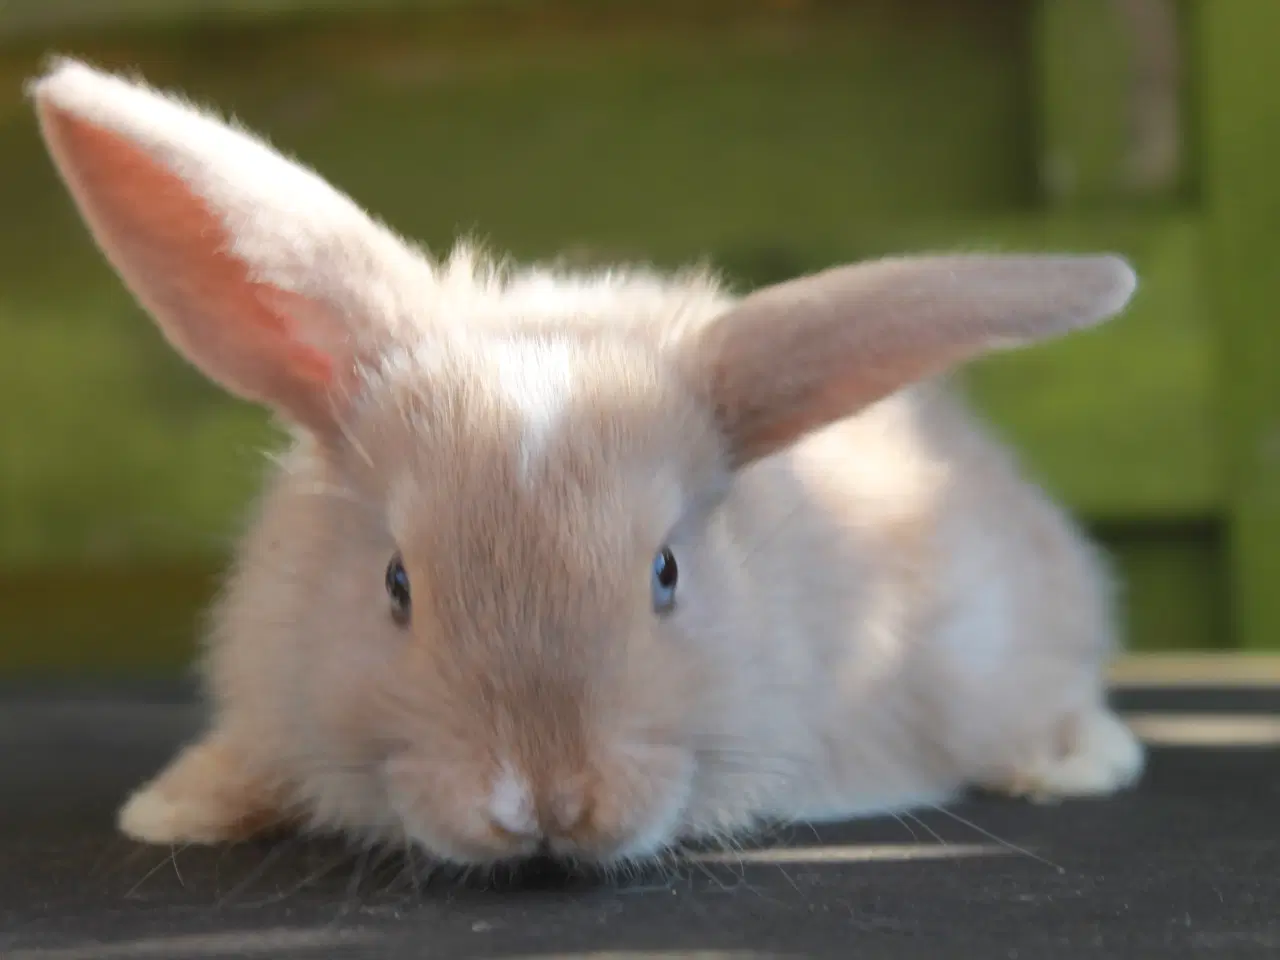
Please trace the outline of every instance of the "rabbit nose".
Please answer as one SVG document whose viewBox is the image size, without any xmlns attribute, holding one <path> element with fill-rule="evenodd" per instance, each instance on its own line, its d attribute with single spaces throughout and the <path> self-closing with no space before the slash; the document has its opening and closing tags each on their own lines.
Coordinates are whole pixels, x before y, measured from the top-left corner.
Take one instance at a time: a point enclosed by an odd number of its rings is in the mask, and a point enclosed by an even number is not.
<svg viewBox="0 0 1280 960">
<path fill-rule="evenodd" d="M 508 769 L 504 769 L 495 780 L 488 801 L 487 817 L 495 832 L 515 840 L 528 841 L 540 840 L 543 835 L 533 794 L 526 780 Z"/>
<path fill-rule="evenodd" d="M 535 841 L 546 847 L 553 838 L 564 836 L 582 827 L 586 809 L 582 798 L 577 791 L 556 790 L 541 805 L 528 780 L 509 768 L 504 768 L 495 779 L 488 800 L 487 817 L 494 832 L 513 840 L 527 843 Z"/>
</svg>

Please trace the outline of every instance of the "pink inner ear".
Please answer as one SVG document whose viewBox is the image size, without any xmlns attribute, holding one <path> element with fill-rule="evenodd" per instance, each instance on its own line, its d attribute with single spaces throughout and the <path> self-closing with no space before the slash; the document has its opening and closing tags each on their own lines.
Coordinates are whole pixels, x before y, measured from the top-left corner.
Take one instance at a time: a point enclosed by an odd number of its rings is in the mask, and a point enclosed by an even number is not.
<svg viewBox="0 0 1280 960">
<path fill-rule="evenodd" d="M 332 420 L 326 394 L 334 378 L 334 359 L 306 341 L 286 307 L 300 296 L 250 279 L 248 265 L 231 254 L 228 226 L 182 178 L 126 138 L 58 108 L 46 106 L 42 117 L 49 143 L 94 235 L 106 255 L 140 303 L 149 310 L 172 345 L 208 377 L 242 397 L 274 406 L 311 426 L 320 427 Z"/>
</svg>

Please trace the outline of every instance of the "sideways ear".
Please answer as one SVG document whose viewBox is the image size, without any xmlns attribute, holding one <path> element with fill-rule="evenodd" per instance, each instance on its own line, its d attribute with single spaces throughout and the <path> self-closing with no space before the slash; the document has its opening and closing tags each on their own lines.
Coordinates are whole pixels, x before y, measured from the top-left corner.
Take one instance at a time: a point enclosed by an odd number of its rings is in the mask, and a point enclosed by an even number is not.
<svg viewBox="0 0 1280 960">
<path fill-rule="evenodd" d="M 408 276 L 430 268 L 411 249 L 318 176 L 281 155 L 266 144 L 171 95 L 64 58 L 28 86 L 43 137 L 59 173 L 98 246 L 136 299 L 153 317 L 172 346 L 212 380 L 238 396 L 273 407 L 286 418 L 323 434 L 335 427 L 334 400 L 363 348 L 396 311 L 396 290 L 404 288 Z"/>
<path fill-rule="evenodd" d="M 1136 287 L 1136 275 L 1124 260 L 1114 256 L 956 256 L 889 258 L 838 268 L 759 290 L 694 334 L 689 355 L 696 381 L 706 384 L 736 467 L 780 450 L 809 432 L 843 418 L 917 380 L 936 375 L 982 353 L 1034 343 L 1097 324 L 1124 308 Z"/>
</svg>

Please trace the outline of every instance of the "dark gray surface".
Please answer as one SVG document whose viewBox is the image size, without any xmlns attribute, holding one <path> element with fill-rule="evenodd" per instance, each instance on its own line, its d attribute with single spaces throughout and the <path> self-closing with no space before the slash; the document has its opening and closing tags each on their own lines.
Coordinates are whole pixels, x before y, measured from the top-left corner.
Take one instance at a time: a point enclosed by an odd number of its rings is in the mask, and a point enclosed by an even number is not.
<svg viewBox="0 0 1280 960">
<path fill-rule="evenodd" d="M 604 882 L 540 875 L 494 879 L 439 877 L 414 883 L 413 863 L 352 855 L 332 844 L 286 838 L 231 849 L 167 851 L 135 847 L 112 832 L 113 811 L 128 789 L 153 772 L 197 720 L 182 700 L 142 690 L 129 696 L 9 694 L 0 700 L 0 953 L 6 960 L 256 957 L 273 958 L 576 958 L 582 960 L 793 957 L 1010 958 L 1274 957 L 1280 951 L 1280 749 L 1158 750 L 1139 791 L 1116 799 L 1043 807 L 983 797 L 953 808 L 972 827 L 937 811 L 921 813 L 921 822 L 875 821 L 815 831 L 797 829 L 776 839 L 785 860 L 687 864 L 664 874 Z M 1120 701 L 1130 709 L 1193 707 L 1230 710 L 1234 694 L 1128 693 Z M 987 846 L 998 852 L 901 860 L 872 856 L 883 845 L 927 848 L 934 855 Z M 1250 711 L 1276 709 L 1276 694 L 1240 697 Z"/>
</svg>

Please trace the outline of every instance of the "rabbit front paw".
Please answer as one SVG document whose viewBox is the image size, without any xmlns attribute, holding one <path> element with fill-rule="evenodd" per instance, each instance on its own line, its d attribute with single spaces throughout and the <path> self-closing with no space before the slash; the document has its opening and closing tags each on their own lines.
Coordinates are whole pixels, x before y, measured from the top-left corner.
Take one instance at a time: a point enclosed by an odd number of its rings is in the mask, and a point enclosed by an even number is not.
<svg viewBox="0 0 1280 960">
<path fill-rule="evenodd" d="M 282 821 L 278 803 L 267 789 L 246 774 L 233 746 L 216 733 L 187 747 L 155 778 L 134 792 L 120 810 L 117 819 L 118 828 L 129 838 L 144 843 L 162 845 L 188 844 L 207 845 L 244 840 Z"/>
</svg>

